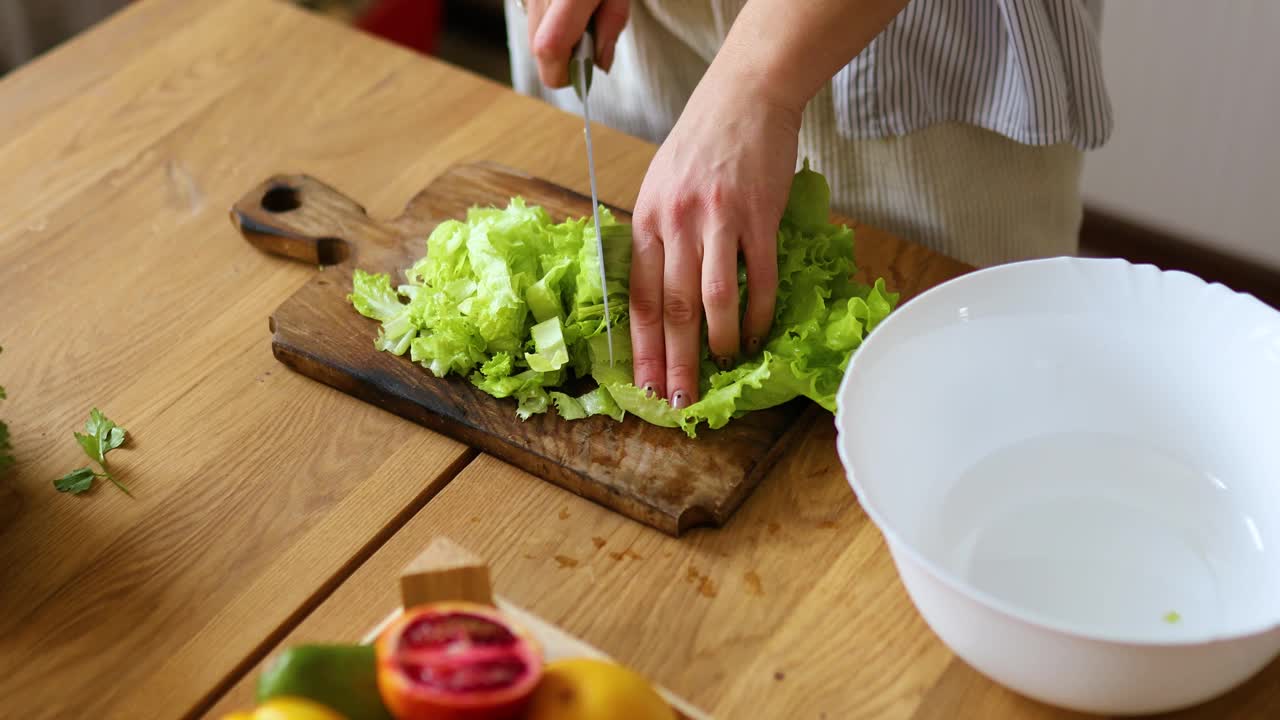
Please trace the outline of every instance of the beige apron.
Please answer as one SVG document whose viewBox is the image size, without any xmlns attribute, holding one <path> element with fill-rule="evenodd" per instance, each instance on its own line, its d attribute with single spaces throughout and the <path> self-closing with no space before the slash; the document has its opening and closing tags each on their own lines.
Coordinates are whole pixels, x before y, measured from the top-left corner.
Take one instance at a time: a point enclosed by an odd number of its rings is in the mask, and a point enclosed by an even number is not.
<svg viewBox="0 0 1280 720">
<path fill-rule="evenodd" d="M 805 158 L 830 181 L 834 210 L 860 222 L 876 226 L 971 264 L 987 266 L 1015 260 L 1077 253 L 1082 208 L 1079 183 L 1083 153 L 1071 145 L 1027 146 L 984 129 L 962 124 L 941 124 L 898 138 L 867 140 L 843 137 L 838 129 L 830 82 L 805 109 L 797 162 Z M 633 0 L 631 21 L 619 40 L 612 72 L 597 75 L 592 92 L 592 114 L 604 124 L 657 143 L 666 137 L 746 0 Z M 563 109 L 580 114 L 581 107 L 572 89 L 548 90 L 541 85 L 528 47 L 526 19 L 514 0 L 506 0 L 513 85 L 520 92 L 542 98 Z"/>
</svg>

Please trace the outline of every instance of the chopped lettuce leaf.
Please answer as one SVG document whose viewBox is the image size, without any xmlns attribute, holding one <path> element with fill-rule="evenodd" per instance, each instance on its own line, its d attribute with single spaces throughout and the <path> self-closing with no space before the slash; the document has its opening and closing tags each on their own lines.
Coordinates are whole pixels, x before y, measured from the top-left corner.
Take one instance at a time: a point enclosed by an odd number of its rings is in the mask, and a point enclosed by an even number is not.
<svg viewBox="0 0 1280 720">
<path fill-rule="evenodd" d="M 637 416 L 651 424 L 663 427 L 680 427 L 682 423 L 681 412 L 672 407 L 665 398 L 657 397 L 629 382 L 620 382 L 605 386 L 619 407 L 627 413 Z"/>
<path fill-rule="evenodd" d="M 536 321 L 543 322 L 552 319 L 564 319 L 564 313 L 560 292 L 560 283 L 570 264 L 566 261 L 556 266 L 531 286 L 526 292 L 525 299 Z"/>
<path fill-rule="evenodd" d="M 899 295 L 888 291 L 882 278 L 869 287 L 854 280 L 854 236 L 850 227 L 829 224 L 829 186 L 806 162 L 794 178 L 787 207 L 777 232 L 779 289 L 773 326 L 761 352 L 724 371 L 711 364 L 704 346 L 699 401 L 680 410 L 634 386 L 627 312 L 632 229 L 601 208 L 601 231 L 605 254 L 606 283 L 601 284 L 595 228 L 588 216 L 553 223 L 545 210 L 516 197 L 505 207 L 472 207 L 463 220 L 444 221 L 427 237 L 427 254 L 404 271 L 407 283 L 393 289 L 388 275 L 355 270 L 350 300 L 358 312 L 380 323 L 374 347 L 398 355 L 405 354 L 437 376 L 460 375 L 491 396 L 514 399 L 521 420 L 547 411 L 552 404 L 566 421 L 604 414 L 620 422 L 629 413 L 657 426 L 681 428 L 693 438 L 700 427 L 720 428 L 744 414 L 805 397 L 833 412 L 836 407 L 835 394 L 853 352 L 898 303 Z M 569 379 L 591 377 L 598 387 L 575 398 L 559 389 Z M 607 362 L 604 293 L 608 294 L 616 362 Z M 740 293 L 745 296 L 746 268 L 739 266 Z"/>
<path fill-rule="evenodd" d="M 498 353 L 481 365 L 480 372 L 487 378 L 497 378 L 511 376 L 513 365 L 512 356 L 507 353 Z"/>
<path fill-rule="evenodd" d="M 375 342 L 377 349 L 389 352 L 395 355 L 403 355 L 410 347 L 417 336 L 418 329 L 413 323 L 410 311 L 407 307 L 396 316 L 383 322 Z"/>
<path fill-rule="evenodd" d="M 544 388 L 548 385 L 555 386 L 559 381 L 559 376 L 555 374 L 548 374 L 530 370 L 526 370 L 515 375 L 507 376 L 495 375 L 487 376 L 482 372 L 476 372 L 471 375 L 471 380 L 474 385 L 489 394 L 499 398 L 513 397 L 519 401 L 521 409 L 527 409 L 529 414 L 545 412 L 549 399 Z"/>
<path fill-rule="evenodd" d="M 410 347 L 410 355 L 412 360 L 421 364 L 439 378 L 451 373 L 465 373 L 485 360 L 484 341 L 479 336 L 475 327 L 462 318 L 442 318 L 434 323 L 432 327 L 423 329 L 422 334 L 413 340 Z"/>
<path fill-rule="evenodd" d="M 598 387 L 576 398 L 560 392 L 550 392 L 549 394 L 562 418 L 569 420 L 581 419 L 595 415 L 606 415 L 617 421 L 621 421 L 625 414 L 607 389 L 603 387 Z"/>
<path fill-rule="evenodd" d="M 545 413 L 549 406 L 549 395 L 542 387 L 531 388 L 524 391 L 517 392 L 515 396 L 518 402 L 517 415 L 521 420 L 527 420 L 531 415 Z"/>
<path fill-rule="evenodd" d="M 784 214 L 784 221 L 806 231 L 815 231 L 826 225 L 829 215 L 830 193 L 829 185 L 821 174 L 810 169 L 807 157 L 800 171 L 794 176 Z"/>
<path fill-rule="evenodd" d="M 381 321 L 386 321 L 401 313 L 405 306 L 400 301 L 398 293 L 391 288 L 390 275 L 383 273 L 373 275 L 357 268 L 353 274 L 353 291 L 348 297 L 358 312 L 366 317 Z"/>
<path fill-rule="evenodd" d="M 553 317 L 532 327 L 531 332 L 536 352 L 524 354 L 529 368 L 538 372 L 553 372 L 558 370 L 568 363 L 569 357 L 559 317 Z"/>
</svg>

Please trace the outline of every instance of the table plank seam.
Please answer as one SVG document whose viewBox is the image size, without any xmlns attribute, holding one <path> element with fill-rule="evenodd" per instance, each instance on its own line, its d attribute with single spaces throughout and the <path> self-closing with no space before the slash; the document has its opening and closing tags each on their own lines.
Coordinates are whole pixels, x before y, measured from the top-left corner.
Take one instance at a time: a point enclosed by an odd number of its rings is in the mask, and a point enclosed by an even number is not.
<svg viewBox="0 0 1280 720">
<path fill-rule="evenodd" d="M 363 545 L 309 597 L 303 602 L 279 625 L 267 635 L 218 682 L 202 695 L 190 709 L 181 716 L 184 720 L 196 720 L 206 715 L 219 699 L 257 667 L 291 633 L 315 611 L 392 537 L 481 454 L 475 449 L 467 448 L 441 475 L 447 479 L 442 482 L 430 484 L 413 502 L 409 503 Z"/>
</svg>

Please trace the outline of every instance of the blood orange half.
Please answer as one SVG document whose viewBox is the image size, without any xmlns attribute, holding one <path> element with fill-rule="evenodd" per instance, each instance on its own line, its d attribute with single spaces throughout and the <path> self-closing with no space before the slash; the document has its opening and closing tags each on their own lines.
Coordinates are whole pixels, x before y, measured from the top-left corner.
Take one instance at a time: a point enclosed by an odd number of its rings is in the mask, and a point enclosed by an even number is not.
<svg viewBox="0 0 1280 720">
<path fill-rule="evenodd" d="M 509 720 L 519 716 L 542 675 L 542 652 L 536 641 L 523 629 L 488 606 L 465 603 L 443 603 L 409 609 L 381 633 L 376 643 L 379 691 L 388 709 L 400 720 Z"/>
</svg>

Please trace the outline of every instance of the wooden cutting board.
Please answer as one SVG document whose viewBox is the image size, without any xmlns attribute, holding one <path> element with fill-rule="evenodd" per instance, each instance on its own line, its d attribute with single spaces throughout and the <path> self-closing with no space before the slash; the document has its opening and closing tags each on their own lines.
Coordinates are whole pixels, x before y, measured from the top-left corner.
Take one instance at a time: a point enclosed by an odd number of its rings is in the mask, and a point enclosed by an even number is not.
<svg viewBox="0 0 1280 720">
<path fill-rule="evenodd" d="M 326 267 L 270 316 L 274 356 L 292 369 L 502 459 L 529 472 L 674 536 L 697 525 L 721 526 L 768 471 L 796 432 L 802 432 L 822 410 L 805 399 L 745 416 L 714 432 L 702 427 L 692 440 L 680 430 L 653 426 L 629 415 L 621 424 L 602 416 L 569 423 L 551 411 L 522 422 L 516 417 L 514 400 L 492 398 L 461 377 L 437 378 L 408 358 L 374 350 L 377 323 L 358 314 L 347 301 L 353 268 L 392 274 L 394 284 L 403 280 L 402 271 L 425 252 L 425 238 L 440 221 L 461 217 L 474 205 L 504 206 L 514 195 L 546 208 L 554 220 L 591 214 L 590 199 L 564 188 L 493 164 L 453 167 L 416 196 L 398 220 L 371 219 L 360 205 L 328 185 L 302 174 L 272 177 L 247 194 L 232 210 L 232 220 L 251 243 L 263 251 Z M 886 275 L 892 289 L 909 294 L 953 272 L 935 254 L 852 222 L 865 276 Z M 913 278 L 912 287 L 898 287 L 896 274 Z M 611 207 L 620 221 L 629 222 L 629 213 Z M 907 265 L 895 274 L 893 264 Z"/>
</svg>

